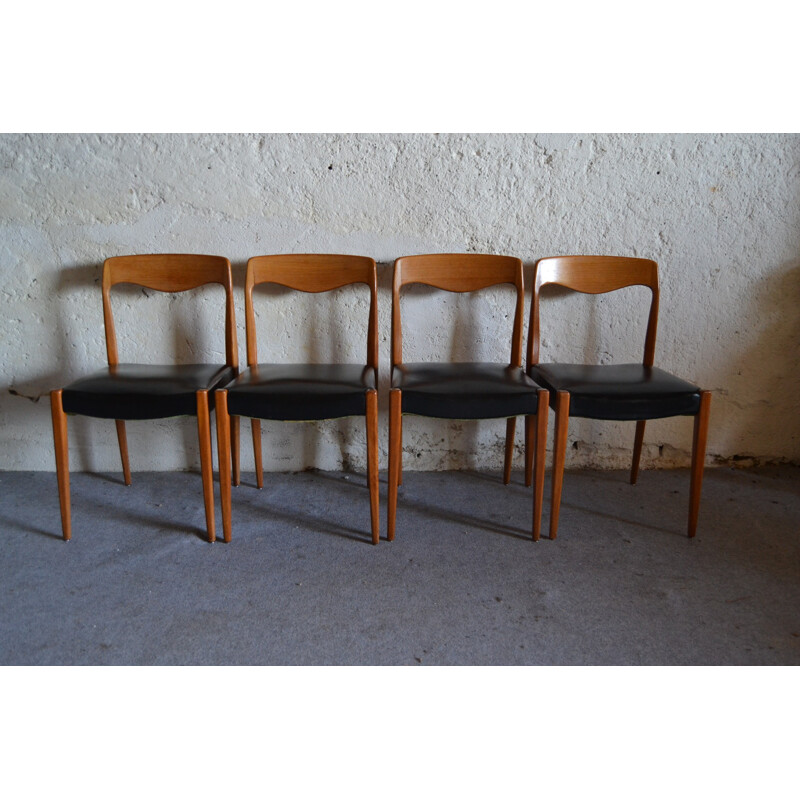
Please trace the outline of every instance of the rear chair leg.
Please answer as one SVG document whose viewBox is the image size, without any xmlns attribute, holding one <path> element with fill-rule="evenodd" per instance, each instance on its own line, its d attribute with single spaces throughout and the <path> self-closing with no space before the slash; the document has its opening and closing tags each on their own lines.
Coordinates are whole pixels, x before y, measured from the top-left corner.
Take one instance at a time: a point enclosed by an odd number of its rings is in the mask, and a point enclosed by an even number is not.
<svg viewBox="0 0 800 800">
<path fill-rule="evenodd" d="M 215 529 L 213 483 L 213 471 L 208 394 L 208 390 L 200 390 L 196 392 L 197 404 L 197 421 L 200 451 L 201 469 L 205 510 L 208 538 L 209 542 L 215 542 Z"/>
<path fill-rule="evenodd" d="M 700 407 L 694 423 L 689 513 L 688 534 L 690 538 L 695 536 L 697 527 L 705 457 L 711 397 L 711 391 L 701 391 Z"/>
<path fill-rule="evenodd" d="M 62 389 L 51 391 L 51 410 L 53 426 L 55 457 L 62 527 L 62 534 L 65 541 L 71 540 L 71 532 L 70 483 L 69 476 L 67 419 L 62 407 Z"/>
<path fill-rule="evenodd" d="M 630 476 L 630 484 L 636 484 L 638 477 L 640 459 L 645 431 L 646 420 L 640 420 L 636 422 L 636 427 L 633 451 L 632 464 Z"/>
<path fill-rule="evenodd" d="M 504 466 L 503 483 L 507 486 L 510 482 L 510 478 L 512 465 L 514 441 L 515 436 L 516 420 L 514 416 L 507 419 Z"/>
<path fill-rule="evenodd" d="M 232 416 L 230 420 L 231 459 L 233 475 L 233 486 L 239 486 L 240 482 L 240 416 Z"/>
<path fill-rule="evenodd" d="M 402 394 L 400 389 L 391 389 L 390 394 L 389 440 L 388 510 L 387 515 L 387 540 L 392 541 L 395 535 L 395 529 L 399 474 L 401 465 L 402 447 L 401 412 L 402 402 L 401 398 Z"/>
<path fill-rule="evenodd" d="M 534 452 L 534 445 L 536 433 L 535 425 L 538 418 L 538 412 L 536 418 L 532 415 L 526 415 L 525 420 L 525 443 L 524 448 L 525 470 L 525 486 L 530 487 L 532 483 Z"/>
<path fill-rule="evenodd" d="M 379 487 L 378 464 L 378 408 L 377 391 L 371 390 L 366 393 L 366 428 L 367 450 L 367 467 L 370 502 L 370 515 L 371 521 L 372 543 L 376 545 L 379 541 Z"/>
<path fill-rule="evenodd" d="M 115 420 L 117 434 L 123 471 L 124 482 L 126 486 L 131 486 L 131 474 L 129 464 L 129 458 L 125 424 L 125 420 Z"/>
<path fill-rule="evenodd" d="M 555 424 L 553 456 L 551 509 L 549 539 L 555 539 L 557 535 L 565 459 L 569 417 L 570 396 L 568 392 L 558 390 L 555 401 Z"/>
<path fill-rule="evenodd" d="M 526 433 L 530 427 L 531 449 L 532 456 L 535 449 L 535 470 L 533 500 L 533 541 L 539 541 L 541 532 L 541 521 L 543 505 L 547 427 L 549 411 L 549 393 L 546 389 L 542 389 L 537 392 L 538 404 L 535 429 L 533 425 L 534 416 L 526 416 Z"/>
<path fill-rule="evenodd" d="M 216 390 L 215 396 L 218 448 L 219 471 L 223 536 L 226 543 L 231 541 L 231 466 L 230 453 L 231 443 L 230 436 L 231 428 L 227 405 L 227 390 Z"/>
<path fill-rule="evenodd" d="M 257 485 L 258 489 L 263 489 L 263 474 L 262 457 L 261 434 L 261 423 L 260 419 L 251 419 L 251 428 Z"/>
</svg>

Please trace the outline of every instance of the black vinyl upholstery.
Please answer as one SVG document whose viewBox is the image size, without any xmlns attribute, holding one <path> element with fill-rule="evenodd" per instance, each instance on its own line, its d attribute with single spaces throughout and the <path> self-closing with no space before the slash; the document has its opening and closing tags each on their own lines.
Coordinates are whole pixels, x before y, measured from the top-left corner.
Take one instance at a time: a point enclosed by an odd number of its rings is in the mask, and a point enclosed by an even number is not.
<svg viewBox="0 0 800 800">
<path fill-rule="evenodd" d="M 356 364 L 301 364 L 260 364 L 244 370 L 228 388 L 228 413 L 235 416 L 288 421 L 318 420 L 366 414 L 366 392 L 377 388 L 376 370 L 368 366 Z"/>
<path fill-rule="evenodd" d="M 570 393 L 570 416 L 611 420 L 643 420 L 697 414 L 700 406 L 700 388 L 657 367 L 649 367 L 637 364 L 601 365 L 555 364 L 537 364 L 528 368 L 529 376 L 551 392 L 551 401 L 558 390 Z"/>
<path fill-rule="evenodd" d="M 519 368 L 497 363 L 469 362 L 465 363 L 403 363 L 394 365 L 392 376 L 392 389 L 402 389 L 402 410 L 405 415 L 409 413 L 430 417 L 454 419 L 486 419 L 536 414 L 538 406 L 537 390 L 541 388 Z"/>
<path fill-rule="evenodd" d="M 63 389 L 63 408 L 64 412 L 100 418 L 124 420 L 143 420 L 197 414 L 196 391 L 209 389 L 209 407 L 213 408 L 214 399 L 213 390 L 222 387 L 234 378 L 234 369 L 217 364 L 162 365 L 119 364 L 105 368 L 72 383 Z"/>
</svg>

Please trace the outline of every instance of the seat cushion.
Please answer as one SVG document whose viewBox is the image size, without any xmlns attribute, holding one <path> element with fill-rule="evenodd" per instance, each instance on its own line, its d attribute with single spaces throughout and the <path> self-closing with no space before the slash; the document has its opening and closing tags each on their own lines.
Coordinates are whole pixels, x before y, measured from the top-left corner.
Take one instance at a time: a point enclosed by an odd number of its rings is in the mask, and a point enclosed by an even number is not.
<svg viewBox="0 0 800 800">
<path fill-rule="evenodd" d="M 212 364 L 166 365 L 120 364 L 114 367 L 107 367 L 72 383 L 63 389 L 62 397 L 64 412 L 95 417 L 126 420 L 149 419 L 196 414 L 196 391 L 209 389 L 209 404 L 213 409 L 213 389 L 230 382 L 234 376 L 233 369 L 224 365 Z"/>
<path fill-rule="evenodd" d="M 461 363 L 425 363 L 395 364 L 392 375 L 392 388 L 402 389 L 402 412 L 425 416 L 454 419 L 475 419 L 509 417 L 536 413 L 538 405 L 537 391 L 541 388 L 520 369 L 503 364 L 479 362 Z"/>
<path fill-rule="evenodd" d="M 646 367 L 640 364 L 598 365 L 556 364 L 533 365 L 528 370 L 530 376 L 553 393 L 560 390 L 570 392 L 570 416 L 614 420 L 638 420 L 697 414 L 700 404 L 700 388 L 657 367 Z"/>
<path fill-rule="evenodd" d="M 265 419 L 296 421 L 326 419 L 366 414 L 366 391 L 376 389 L 376 376 L 374 368 L 355 364 L 259 364 L 242 372 L 233 384 L 228 387 L 228 409 L 230 414 Z"/>
</svg>

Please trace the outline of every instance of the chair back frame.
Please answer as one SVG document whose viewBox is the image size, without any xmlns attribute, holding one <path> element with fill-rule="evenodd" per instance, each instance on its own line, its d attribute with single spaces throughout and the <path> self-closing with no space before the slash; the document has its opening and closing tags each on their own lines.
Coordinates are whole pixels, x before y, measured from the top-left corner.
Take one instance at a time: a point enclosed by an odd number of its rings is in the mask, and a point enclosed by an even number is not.
<svg viewBox="0 0 800 800">
<path fill-rule="evenodd" d="M 182 292 L 213 283 L 222 284 L 226 295 L 225 334 L 226 365 L 238 370 L 238 355 L 231 267 L 230 262 L 226 257 L 192 254 L 147 254 L 110 257 L 104 263 L 102 285 L 103 308 L 108 364 L 115 367 L 118 363 L 117 342 L 110 298 L 110 291 L 113 286 L 123 283 L 136 285 L 162 292 Z"/>
<path fill-rule="evenodd" d="M 410 284 L 423 284 L 447 291 L 461 293 L 474 291 L 497 285 L 510 284 L 516 288 L 516 298 L 512 337 L 510 366 L 521 367 L 524 305 L 524 288 L 522 262 L 519 258 L 509 256 L 482 254 L 432 254 L 401 257 L 395 261 L 393 277 L 391 343 L 392 366 L 403 363 L 402 354 L 402 336 L 400 302 L 400 288 Z"/>
<path fill-rule="evenodd" d="M 536 263 L 528 343 L 527 362 L 529 366 L 539 364 L 540 337 L 539 328 L 539 302 L 541 289 L 547 285 L 558 285 L 577 292 L 592 294 L 607 293 L 631 286 L 641 285 L 651 289 L 651 301 L 646 332 L 643 365 L 652 367 L 654 363 L 659 299 L 659 282 L 656 262 L 648 259 L 608 256 L 560 256 L 540 259 Z"/>
<path fill-rule="evenodd" d="M 364 283 L 369 287 L 370 293 L 367 346 L 367 365 L 378 370 L 377 289 L 377 272 L 375 259 L 362 256 L 331 254 L 285 254 L 252 257 L 248 261 L 245 285 L 245 302 L 247 361 L 249 368 L 258 364 L 253 291 L 254 287 L 261 284 L 276 284 L 295 290 L 310 293 L 326 292 L 350 285 Z"/>
</svg>

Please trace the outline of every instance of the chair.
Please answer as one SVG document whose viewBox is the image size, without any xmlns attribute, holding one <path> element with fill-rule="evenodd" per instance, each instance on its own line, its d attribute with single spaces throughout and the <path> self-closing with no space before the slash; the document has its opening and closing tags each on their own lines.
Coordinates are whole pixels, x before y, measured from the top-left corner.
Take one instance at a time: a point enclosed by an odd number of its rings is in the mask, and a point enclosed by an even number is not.
<svg viewBox="0 0 800 800">
<path fill-rule="evenodd" d="M 133 255 L 108 258 L 103 265 L 102 294 L 108 367 L 50 393 L 63 537 L 66 541 L 71 538 L 71 520 L 68 453 L 67 415 L 74 414 L 107 419 L 115 419 L 125 484 L 131 485 L 125 420 L 155 419 L 185 415 L 197 416 L 202 477 L 208 541 L 213 543 L 215 535 L 210 417 L 214 389 L 231 381 L 239 371 L 231 271 L 229 259 L 217 256 L 168 254 L 164 255 Z M 163 292 L 182 292 L 209 284 L 222 284 L 226 295 L 225 340 L 226 360 L 224 364 L 154 365 L 119 363 L 115 329 L 110 298 L 110 289 L 121 282 Z M 234 470 L 238 475 L 238 427 L 230 433 L 236 444 Z"/>
<path fill-rule="evenodd" d="M 507 418 L 504 483 L 509 484 L 516 417 L 524 414 L 526 443 L 536 452 L 532 531 L 534 541 L 540 537 L 548 392 L 526 376 L 521 366 L 524 301 L 522 261 L 514 257 L 477 254 L 436 254 L 404 257 L 395 260 L 392 297 L 392 368 L 390 398 L 389 488 L 388 539 L 394 539 L 398 487 L 402 477 L 402 435 L 404 414 L 451 419 L 478 419 Z M 511 284 L 517 289 L 509 363 L 407 363 L 403 363 L 400 289 L 408 284 L 423 284 L 449 292 L 470 292 L 502 284 Z M 526 474 L 526 483 L 530 485 L 530 476 Z"/>
<path fill-rule="evenodd" d="M 217 391 L 218 448 L 221 454 L 230 448 L 228 419 L 243 416 L 251 418 L 257 485 L 263 487 L 260 420 L 306 421 L 365 415 L 367 446 L 367 467 L 373 545 L 379 542 L 377 394 L 378 346 L 377 329 L 377 275 L 375 261 L 366 257 L 343 255 L 294 255 L 255 256 L 248 261 L 245 296 L 247 351 L 248 366 L 233 384 Z M 255 286 L 268 283 L 280 285 L 293 290 L 312 293 L 326 292 L 353 284 L 366 283 L 370 292 L 366 364 L 258 363 L 253 291 Z M 227 543 L 231 537 L 231 480 L 226 461 L 220 472 L 220 485 L 224 538 Z"/>
<path fill-rule="evenodd" d="M 532 302 L 527 359 L 529 376 L 550 390 L 550 404 L 555 413 L 555 423 L 550 538 L 556 538 L 558 525 L 569 416 L 606 420 L 636 420 L 636 425 L 630 483 L 636 484 L 646 420 L 676 416 L 694 416 L 688 537 L 696 535 L 711 395 L 692 384 L 654 366 L 655 343 L 659 302 L 657 263 L 647 259 L 602 256 L 548 257 L 538 261 Z M 648 287 L 652 293 L 642 364 L 588 365 L 557 363 L 540 363 L 539 306 L 541 289 L 548 285 L 557 285 L 573 291 L 594 294 L 605 293 L 636 285 Z"/>
</svg>

